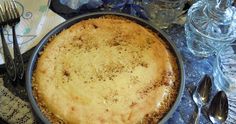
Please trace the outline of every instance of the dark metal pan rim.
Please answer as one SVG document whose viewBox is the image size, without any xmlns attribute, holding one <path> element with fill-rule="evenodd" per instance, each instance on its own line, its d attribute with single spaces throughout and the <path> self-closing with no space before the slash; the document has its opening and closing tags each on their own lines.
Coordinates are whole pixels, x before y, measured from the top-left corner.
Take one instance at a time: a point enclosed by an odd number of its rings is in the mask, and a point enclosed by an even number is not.
<svg viewBox="0 0 236 124">
<path fill-rule="evenodd" d="M 178 94 L 176 100 L 167 114 L 163 117 L 159 123 L 163 124 L 172 116 L 181 100 L 182 95 L 183 95 L 185 84 L 184 78 L 185 78 L 182 58 L 176 47 L 173 43 L 172 41 L 167 34 L 162 31 L 154 26 L 154 25 L 146 21 L 136 17 L 122 13 L 110 12 L 93 12 L 95 13 L 91 13 L 78 16 L 71 19 L 59 25 L 50 31 L 40 42 L 36 47 L 32 55 L 28 64 L 28 68 L 26 74 L 26 86 L 28 97 L 34 111 L 39 118 L 45 123 L 50 123 L 48 119 L 47 119 L 41 111 L 33 95 L 32 86 L 32 76 L 35 65 L 40 51 L 42 51 L 44 46 L 48 41 L 51 37 L 59 33 L 63 30 L 68 28 L 74 24 L 82 20 L 85 20 L 91 18 L 95 18 L 106 15 L 114 15 L 123 17 L 133 21 L 141 25 L 150 29 L 158 34 L 169 46 L 169 48 L 177 58 L 177 63 L 179 68 L 180 76 L 180 86 Z"/>
</svg>

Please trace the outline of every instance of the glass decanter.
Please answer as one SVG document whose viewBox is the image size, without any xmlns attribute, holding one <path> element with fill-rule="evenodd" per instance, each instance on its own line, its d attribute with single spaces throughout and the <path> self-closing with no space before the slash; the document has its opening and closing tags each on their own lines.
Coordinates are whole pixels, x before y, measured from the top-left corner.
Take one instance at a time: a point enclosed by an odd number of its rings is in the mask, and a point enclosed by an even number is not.
<svg viewBox="0 0 236 124">
<path fill-rule="evenodd" d="M 234 2 L 231 0 L 201 0 L 192 5 L 188 12 L 187 18 L 185 26 L 185 30 L 187 42 L 187 45 L 189 49 L 194 55 L 202 57 L 207 57 L 212 55 L 216 53 L 220 49 L 226 45 L 231 43 L 232 42 L 236 39 L 236 8 L 234 8 L 231 4 Z"/>
</svg>

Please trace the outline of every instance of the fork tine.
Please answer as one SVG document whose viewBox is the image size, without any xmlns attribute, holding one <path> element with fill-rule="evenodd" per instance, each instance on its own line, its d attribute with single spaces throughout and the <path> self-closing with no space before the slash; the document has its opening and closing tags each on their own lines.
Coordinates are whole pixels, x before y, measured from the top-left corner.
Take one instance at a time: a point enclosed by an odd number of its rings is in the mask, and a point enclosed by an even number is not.
<svg viewBox="0 0 236 124">
<path fill-rule="evenodd" d="M 6 15 L 7 19 L 12 20 L 20 17 L 16 4 L 14 0 L 10 0 L 10 1 L 5 0 L 4 3 L 4 7 L 6 11 Z"/>
<path fill-rule="evenodd" d="M 1 4 L 0 6 L 0 22 L 4 22 L 4 16 L 3 13 L 4 15 L 3 9 Z"/>
<path fill-rule="evenodd" d="M 15 18 L 21 17 L 20 16 L 19 11 L 18 11 L 15 0 L 12 0 L 12 7 L 14 11 Z"/>
<path fill-rule="evenodd" d="M 12 18 L 10 19 L 14 19 L 15 17 L 14 10 L 12 6 L 12 1 L 10 1 L 9 0 L 8 5 L 10 12 L 9 12 Z"/>
<path fill-rule="evenodd" d="M 10 12 L 9 12 L 12 18 L 11 19 L 17 18 L 16 17 L 15 10 L 13 6 L 13 1 L 12 0 L 8 2 L 8 5 Z"/>
<path fill-rule="evenodd" d="M 10 19 L 14 19 L 15 18 L 13 12 L 14 11 L 11 5 L 11 1 L 7 1 L 8 6 L 9 10 L 8 12 L 10 16 Z"/>
<path fill-rule="evenodd" d="M 11 19 L 9 12 L 10 11 L 8 6 L 8 2 L 6 1 L 4 1 L 4 3 L 5 15 L 7 19 Z"/>
</svg>

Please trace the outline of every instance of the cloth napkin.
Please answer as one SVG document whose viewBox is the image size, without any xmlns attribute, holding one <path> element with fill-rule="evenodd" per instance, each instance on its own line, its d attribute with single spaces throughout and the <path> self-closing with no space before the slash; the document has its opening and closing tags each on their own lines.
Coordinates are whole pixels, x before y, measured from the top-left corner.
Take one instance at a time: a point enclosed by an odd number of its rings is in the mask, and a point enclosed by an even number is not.
<svg viewBox="0 0 236 124">
<path fill-rule="evenodd" d="M 32 124 L 37 123 L 37 119 L 34 117 L 32 109 L 29 103 L 14 95 L 14 93 L 10 90 L 4 86 L 3 80 L 4 79 L 0 78 L 0 118 L 1 118 L 10 124 Z M 50 10 L 49 9 L 47 15 L 45 19 L 45 22 L 42 26 L 42 30 L 39 34 L 35 40 L 40 41 L 43 36 L 53 28 L 57 25 L 66 20 L 56 14 Z"/>
<path fill-rule="evenodd" d="M 31 108 L 29 104 L 18 97 L 17 97 L 6 88 L 3 85 L 3 81 L 4 80 L 0 79 L 0 109 L 1 107 L 0 113 L 0 117 L 4 120 L 8 122 L 10 124 L 32 124 L 36 123 L 36 121 L 32 112 Z"/>
</svg>

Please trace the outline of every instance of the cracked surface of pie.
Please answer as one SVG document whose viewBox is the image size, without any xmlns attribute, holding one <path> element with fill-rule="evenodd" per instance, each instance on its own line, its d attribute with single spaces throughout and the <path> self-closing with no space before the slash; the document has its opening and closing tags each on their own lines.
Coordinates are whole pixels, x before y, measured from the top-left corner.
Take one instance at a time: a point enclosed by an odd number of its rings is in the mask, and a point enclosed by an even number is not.
<svg viewBox="0 0 236 124">
<path fill-rule="evenodd" d="M 122 18 L 105 16 L 103 17 L 86 20 L 80 22 L 63 31 L 51 39 L 42 52 L 38 60 L 33 79 L 33 88 L 36 99 L 41 109 L 48 119 L 53 123 L 59 122 L 71 124 L 125 124 L 148 123 L 157 123 L 168 112 L 176 99 L 179 86 L 179 74 L 176 59 L 167 48 L 161 38 L 150 30 L 134 22 Z"/>
</svg>

